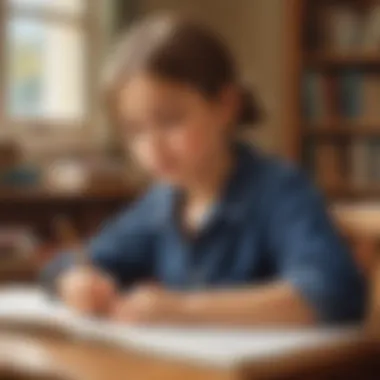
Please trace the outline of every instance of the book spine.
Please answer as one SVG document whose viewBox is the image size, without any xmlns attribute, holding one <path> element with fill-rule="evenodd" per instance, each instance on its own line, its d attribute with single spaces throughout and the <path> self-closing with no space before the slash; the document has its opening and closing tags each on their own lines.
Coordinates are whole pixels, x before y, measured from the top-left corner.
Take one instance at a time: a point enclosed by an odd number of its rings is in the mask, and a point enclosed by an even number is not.
<svg viewBox="0 0 380 380">
<path fill-rule="evenodd" d="M 325 112 L 324 105 L 323 76 L 319 73 L 311 71 L 306 73 L 303 80 L 302 91 L 302 106 L 304 117 L 312 124 L 322 120 Z"/>
<path fill-rule="evenodd" d="M 313 97 L 313 72 L 306 72 L 303 77 L 302 84 L 302 96 L 301 100 L 303 116 L 309 122 L 315 120 L 315 103 Z"/>
<path fill-rule="evenodd" d="M 363 103 L 362 118 L 363 122 L 370 124 L 372 126 L 378 126 L 380 129 L 380 74 L 367 74 L 363 82 Z"/>
<path fill-rule="evenodd" d="M 352 184 L 356 187 L 364 187 L 369 184 L 370 174 L 370 164 L 371 160 L 370 153 L 370 147 L 367 141 L 360 140 L 353 142 L 351 149 L 351 178 Z"/>
<path fill-rule="evenodd" d="M 362 73 L 356 70 L 347 70 L 341 74 L 340 78 L 339 93 L 339 99 L 340 97 L 339 106 L 340 114 L 344 119 L 351 120 L 357 120 L 362 113 L 362 87 L 363 77 Z"/>
<path fill-rule="evenodd" d="M 380 49 L 380 3 L 376 3 L 369 11 L 365 19 L 362 36 L 361 47 L 364 52 L 378 52 Z"/>
<path fill-rule="evenodd" d="M 336 120 L 338 117 L 338 82 L 336 76 L 327 76 L 324 78 L 324 82 L 323 101 L 325 110 L 325 114 L 324 116 L 325 120 Z"/>
<path fill-rule="evenodd" d="M 346 5 L 333 5 L 328 7 L 325 13 L 326 21 L 325 23 L 328 43 L 330 50 L 339 53 L 346 53 L 357 49 L 360 39 L 359 37 L 361 33 L 361 21 L 358 13 L 353 6 Z"/>
<path fill-rule="evenodd" d="M 316 149 L 315 173 L 317 181 L 321 186 L 323 188 L 332 188 L 340 186 L 343 182 L 343 171 L 341 157 L 340 153 L 338 149 L 334 144 L 329 144 L 328 143 L 319 145 Z"/>
<path fill-rule="evenodd" d="M 375 140 L 377 139 L 373 139 L 368 141 L 367 145 L 368 145 L 369 154 L 368 165 L 368 174 L 369 178 L 368 182 L 372 185 L 376 183 L 378 178 L 377 169 L 377 158 L 378 142 Z"/>
<path fill-rule="evenodd" d="M 372 152 L 373 156 L 371 160 L 372 170 L 373 176 L 372 178 L 377 186 L 380 182 L 380 139 L 376 138 L 372 143 Z"/>
</svg>

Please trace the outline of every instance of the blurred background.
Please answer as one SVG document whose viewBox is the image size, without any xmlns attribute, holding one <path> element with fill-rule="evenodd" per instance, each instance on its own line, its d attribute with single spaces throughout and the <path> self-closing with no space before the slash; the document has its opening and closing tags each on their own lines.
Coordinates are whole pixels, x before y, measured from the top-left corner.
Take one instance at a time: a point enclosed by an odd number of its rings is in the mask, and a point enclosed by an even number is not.
<svg viewBox="0 0 380 380">
<path fill-rule="evenodd" d="M 264 123 L 247 137 L 265 151 L 291 159 L 305 168 L 322 189 L 331 205 L 342 205 L 366 211 L 375 209 L 380 192 L 380 2 L 375 0 L 78 0 L 0 0 L 0 239 L 1 267 L 5 277 L 30 276 L 30 266 L 21 266 L 14 252 L 22 252 L 18 257 L 29 257 L 25 252 L 38 251 L 38 260 L 33 256 L 33 263 L 42 261 L 57 243 L 51 223 L 54 216 L 63 214 L 70 217 L 82 237 L 91 234 L 104 219 L 137 196 L 141 185 L 141 178 L 130 165 L 102 111 L 100 88 L 101 69 L 109 51 L 120 33 L 136 18 L 158 10 L 179 10 L 189 12 L 219 32 L 231 47 L 241 68 L 242 79 L 255 89 L 261 98 L 266 114 Z M 371 225 L 378 225 L 376 215 L 371 213 Z"/>
</svg>

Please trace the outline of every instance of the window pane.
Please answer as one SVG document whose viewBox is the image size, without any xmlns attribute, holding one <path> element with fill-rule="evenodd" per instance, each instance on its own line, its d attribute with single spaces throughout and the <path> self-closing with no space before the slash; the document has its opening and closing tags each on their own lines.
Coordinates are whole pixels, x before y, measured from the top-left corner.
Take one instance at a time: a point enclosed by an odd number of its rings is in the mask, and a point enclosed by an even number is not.
<svg viewBox="0 0 380 380">
<path fill-rule="evenodd" d="M 43 22 L 17 18 L 12 20 L 8 24 L 8 47 L 9 51 L 8 58 L 8 103 L 10 115 L 16 117 L 35 117 L 70 120 L 82 119 L 85 111 L 84 98 L 85 77 L 84 62 L 84 44 L 82 32 L 78 29 L 66 25 Z"/>
<path fill-rule="evenodd" d="M 17 6 L 33 7 L 37 8 L 48 9 L 52 10 L 72 13 L 77 14 L 81 13 L 84 11 L 86 0 L 10 0 L 11 4 Z"/>
</svg>

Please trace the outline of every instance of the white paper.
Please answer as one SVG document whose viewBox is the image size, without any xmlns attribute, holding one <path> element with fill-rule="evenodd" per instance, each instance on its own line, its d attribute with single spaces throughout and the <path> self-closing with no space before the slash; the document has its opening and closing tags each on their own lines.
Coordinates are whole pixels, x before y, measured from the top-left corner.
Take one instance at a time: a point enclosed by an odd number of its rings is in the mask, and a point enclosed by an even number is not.
<svg viewBox="0 0 380 380">
<path fill-rule="evenodd" d="M 52 302 L 39 289 L 9 288 L 0 291 L 0 320 L 32 323 L 45 326 L 50 325 L 81 338 L 98 340 L 113 343 L 121 347 L 167 356 L 200 364 L 222 367 L 231 367 L 244 361 L 265 360 L 295 352 L 350 340 L 358 336 L 359 332 L 358 328 L 291 330 L 224 329 L 202 328 L 176 328 L 168 326 L 154 327 L 133 327 L 79 316 L 58 303 Z"/>
</svg>

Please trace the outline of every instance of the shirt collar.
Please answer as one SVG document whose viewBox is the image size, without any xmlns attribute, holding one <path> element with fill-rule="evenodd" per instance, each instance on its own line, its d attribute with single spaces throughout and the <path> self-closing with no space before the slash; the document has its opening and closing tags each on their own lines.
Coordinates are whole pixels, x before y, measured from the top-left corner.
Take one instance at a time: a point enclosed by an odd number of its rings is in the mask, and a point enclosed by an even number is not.
<svg viewBox="0 0 380 380">
<path fill-rule="evenodd" d="M 254 149 L 243 143 L 238 143 L 234 148 L 237 156 L 235 167 L 229 179 L 226 184 L 225 189 L 221 196 L 220 200 L 216 204 L 215 213 L 214 217 L 218 219 L 220 218 L 232 222 L 237 222 L 243 220 L 250 208 L 251 200 L 254 198 L 253 193 L 256 187 L 255 185 L 258 172 L 257 168 L 258 158 Z"/>
<path fill-rule="evenodd" d="M 227 182 L 219 200 L 217 202 L 207 218 L 207 224 L 217 220 L 225 220 L 231 222 L 241 221 L 249 210 L 249 205 L 254 197 L 253 192 L 256 187 L 255 184 L 257 177 L 257 165 L 258 159 L 256 151 L 252 148 L 245 144 L 240 143 L 234 145 L 236 160 L 235 166 Z M 160 199 L 157 203 L 158 209 L 158 222 L 163 226 L 170 224 L 175 223 L 175 215 L 178 198 L 178 192 L 175 188 L 168 186 L 163 186 L 160 195 Z"/>
</svg>

